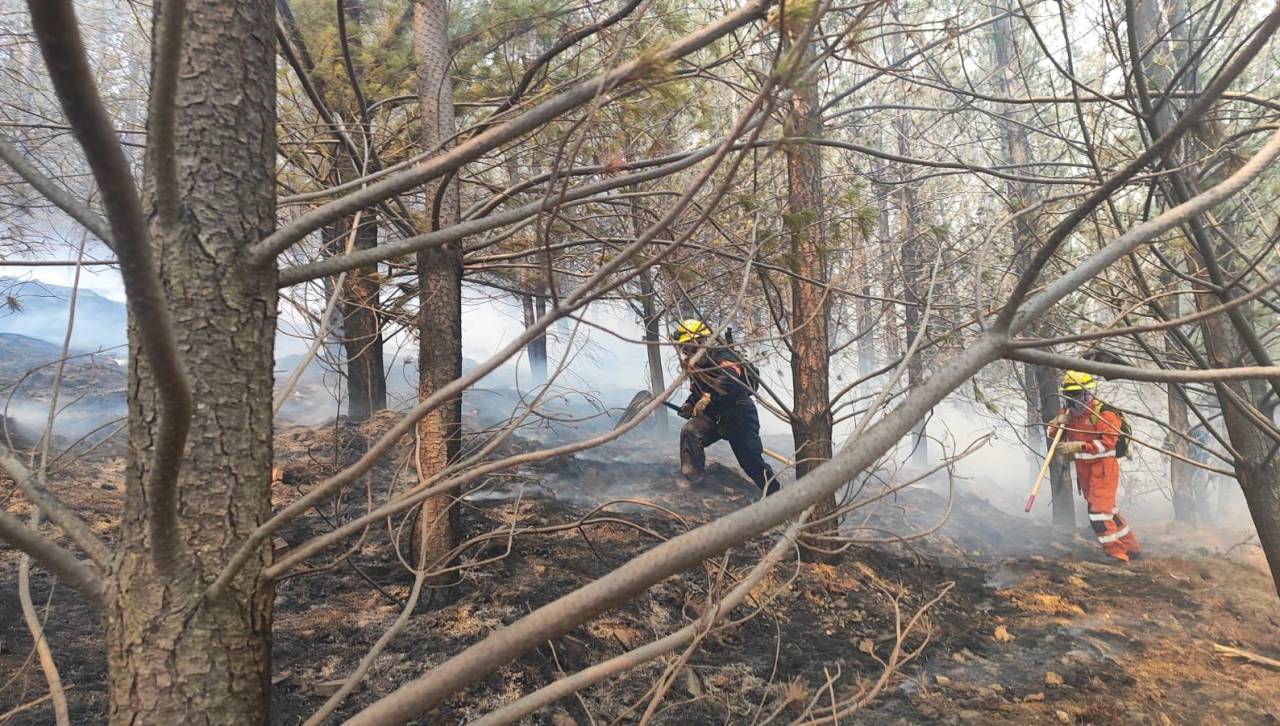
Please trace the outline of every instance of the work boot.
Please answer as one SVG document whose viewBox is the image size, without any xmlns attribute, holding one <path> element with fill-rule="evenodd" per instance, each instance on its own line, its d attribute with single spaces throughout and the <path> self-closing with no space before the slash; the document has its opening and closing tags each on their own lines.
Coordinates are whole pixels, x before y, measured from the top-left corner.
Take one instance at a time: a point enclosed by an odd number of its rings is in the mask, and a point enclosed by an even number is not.
<svg viewBox="0 0 1280 726">
<path fill-rule="evenodd" d="M 1143 559 L 1143 555 L 1141 551 L 1131 551 L 1127 553 L 1128 561 L 1133 562 L 1139 561 Z"/>
<path fill-rule="evenodd" d="M 703 472 L 696 470 L 694 466 L 688 462 L 681 465 L 681 473 L 685 480 L 690 484 L 699 484 L 702 480 L 704 475 Z"/>
</svg>

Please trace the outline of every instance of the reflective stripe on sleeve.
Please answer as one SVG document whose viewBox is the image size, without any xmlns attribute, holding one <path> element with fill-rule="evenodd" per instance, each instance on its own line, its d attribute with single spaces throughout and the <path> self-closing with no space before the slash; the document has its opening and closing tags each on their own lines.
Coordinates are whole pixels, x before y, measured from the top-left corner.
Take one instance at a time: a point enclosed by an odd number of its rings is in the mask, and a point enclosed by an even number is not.
<svg viewBox="0 0 1280 726">
<path fill-rule="evenodd" d="M 1090 512 L 1088 516 L 1091 521 L 1101 521 L 1103 522 L 1111 520 L 1113 515 L 1105 513 L 1094 513 Z"/>
</svg>

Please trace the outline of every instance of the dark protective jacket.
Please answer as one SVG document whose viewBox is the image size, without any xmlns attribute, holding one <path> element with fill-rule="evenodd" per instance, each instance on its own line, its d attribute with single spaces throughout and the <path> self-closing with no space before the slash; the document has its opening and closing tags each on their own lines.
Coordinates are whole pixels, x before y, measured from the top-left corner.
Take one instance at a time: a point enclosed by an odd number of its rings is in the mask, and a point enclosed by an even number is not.
<svg viewBox="0 0 1280 726">
<path fill-rule="evenodd" d="M 689 372 L 690 383 L 690 394 L 684 405 L 687 410 L 706 393 L 711 395 L 711 403 L 702 413 L 714 420 L 722 413 L 734 411 L 734 405 L 741 401 L 750 399 L 753 394 L 747 383 L 743 362 L 732 350 L 725 348 L 710 348 L 697 362 Z"/>
</svg>

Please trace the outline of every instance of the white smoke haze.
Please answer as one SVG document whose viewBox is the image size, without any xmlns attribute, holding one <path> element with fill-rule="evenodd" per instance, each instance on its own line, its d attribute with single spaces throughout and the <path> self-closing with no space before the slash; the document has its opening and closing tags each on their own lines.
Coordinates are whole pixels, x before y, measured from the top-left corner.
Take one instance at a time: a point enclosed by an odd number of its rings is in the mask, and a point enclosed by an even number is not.
<svg viewBox="0 0 1280 726">
<path fill-rule="evenodd" d="M 944 493 L 950 483 L 959 495 L 977 497 L 996 509 L 1050 527 L 1052 495 L 1046 482 L 1030 514 L 1021 511 L 1041 460 L 1026 441 L 1025 406 L 1005 364 L 994 364 L 966 388 L 935 409 L 926 422 L 927 452 L 924 462 L 912 461 L 913 438 L 902 440 L 882 464 L 876 478 L 904 482 L 985 438 L 981 446 L 953 465 L 950 479 L 939 473 L 918 486 Z M 637 390 L 649 387 L 643 328 L 634 311 L 620 303 L 595 302 L 583 311 L 580 321 L 565 320 L 548 329 L 548 371 L 556 376 L 532 416 L 527 417 L 519 434 L 541 441 L 572 441 L 606 430 Z M 96 271 L 81 288 L 74 336 L 73 353 L 107 349 L 107 353 L 81 360 L 76 370 L 81 377 L 93 374 L 82 361 L 116 360 L 119 367 L 107 389 L 85 392 L 73 375 L 54 428 L 64 444 L 125 415 L 123 380 L 124 306 L 116 272 Z M 1120 508 L 1141 532 L 1144 528 L 1168 529 L 1172 520 L 1169 459 L 1145 444 L 1163 445 L 1166 433 L 1153 421 L 1130 415 L 1136 442 L 1129 457 L 1121 462 Z M 17 334 L 46 344 L 35 363 L 46 363 L 56 358 L 66 327 L 66 269 L 39 268 L 0 287 L 16 292 L 21 306 L 0 316 L 0 333 Z M 493 355 L 524 330 L 519 300 L 468 286 L 464 300 L 465 371 Z M 531 369 L 524 354 L 505 363 L 474 386 L 464 396 L 464 418 L 471 428 L 499 428 L 538 394 L 531 382 Z M 316 425 L 333 420 L 345 406 L 339 344 L 324 345 L 279 413 L 281 423 Z M 675 476 L 680 420 L 671 415 L 666 436 L 655 436 L 651 423 L 628 435 L 628 441 L 584 457 L 630 464 L 657 464 Z M 10 367 L 0 366 L 4 395 L 11 396 L 7 414 L 21 430 L 40 432 L 48 414 L 49 365 L 15 391 L 16 376 Z M 386 341 L 385 356 L 391 405 L 404 410 L 416 401 L 417 343 L 400 334 Z M 1253 530 L 1235 481 L 1217 476 L 1212 494 L 1214 508 L 1222 512 L 1208 529 L 1221 530 L 1222 541 L 1247 539 Z M 1154 384 L 1103 382 L 1098 395 L 1121 408 L 1157 418 L 1164 418 L 1165 389 Z M 278 339 L 276 382 L 284 382 L 302 358 L 312 323 L 282 306 Z M 743 354 L 756 361 L 768 386 L 785 400 L 789 398 L 790 372 L 785 357 L 759 341 L 744 341 L 738 346 Z M 793 458 L 790 425 L 761 408 L 762 437 L 767 448 Z M 842 357 L 833 360 L 833 391 L 856 375 L 856 367 Z M 857 443 L 847 441 L 862 417 L 836 424 L 836 448 Z M 723 442 L 708 451 L 710 461 L 736 467 L 729 447 Z M 666 381 L 679 375 L 679 362 L 672 347 L 663 345 Z M 886 376 L 862 385 L 863 405 L 878 393 Z M 1074 496 L 1079 528 L 1086 525 L 1083 500 Z M 681 401 L 686 393 L 682 388 L 672 400 Z M 1220 503 L 1216 489 L 1227 489 Z"/>
</svg>

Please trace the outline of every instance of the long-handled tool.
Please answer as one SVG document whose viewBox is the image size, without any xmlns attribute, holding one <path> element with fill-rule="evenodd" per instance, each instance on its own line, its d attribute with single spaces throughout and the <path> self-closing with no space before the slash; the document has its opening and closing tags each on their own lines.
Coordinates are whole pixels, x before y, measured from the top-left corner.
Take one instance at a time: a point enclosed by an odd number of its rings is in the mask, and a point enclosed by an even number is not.
<svg viewBox="0 0 1280 726">
<path fill-rule="evenodd" d="M 643 409 L 653 401 L 654 397 L 649 390 L 640 390 L 634 395 L 632 400 L 623 411 L 615 425 L 615 430 L 625 425 L 635 418 Z M 788 466 L 794 466 L 794 462 L 778 453 L 765 448 L 762 453 Z M 668 401 L 662 401 L 663 405 L 678 412 L 681 407 Z"/>
<path fill-rule="evenodd" d="M 1062 437 L 1065 430 L 1065 426 L 1059 425 L 1056 433 L 1035 481 L 1031 492 L 1025 506 L 1025 512 L 1031 512 L 1036 497 L 1055 454 L 1056 449 Z"/>
</svg>

